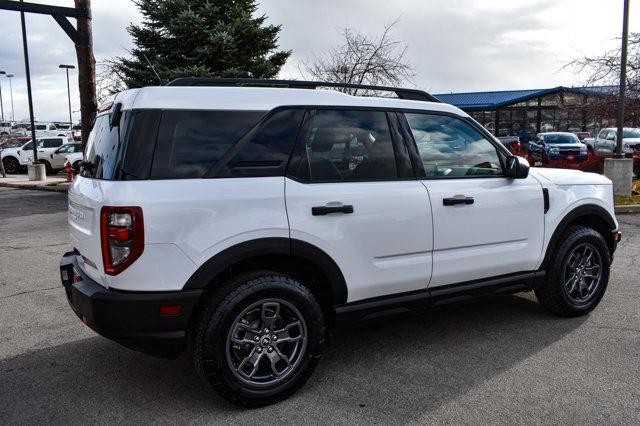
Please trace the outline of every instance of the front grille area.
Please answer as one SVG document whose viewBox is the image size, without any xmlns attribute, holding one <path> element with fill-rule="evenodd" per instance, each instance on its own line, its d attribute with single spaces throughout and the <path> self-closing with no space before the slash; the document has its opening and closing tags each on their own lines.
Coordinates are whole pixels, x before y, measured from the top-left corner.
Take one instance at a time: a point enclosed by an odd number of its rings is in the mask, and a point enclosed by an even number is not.
<svg viewBox="0 0 640 426">
<path fill-rule="evenodd" d="M 580 154 L 580 151 L 578 150 L 561 150 L 559 151 L 560 155 L 570 156 L 568 155 L 577 156 Z"/>
</svg>

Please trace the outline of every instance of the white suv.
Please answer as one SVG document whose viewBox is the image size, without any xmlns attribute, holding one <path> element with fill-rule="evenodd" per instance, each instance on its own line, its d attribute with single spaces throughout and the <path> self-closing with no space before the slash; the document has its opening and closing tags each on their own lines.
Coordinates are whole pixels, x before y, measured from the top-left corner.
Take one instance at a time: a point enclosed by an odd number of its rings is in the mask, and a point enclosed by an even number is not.
<svg viewBox="0 0 640 426">
<path fill-rule="evenodd" d="M 164 87 L 149 87 L 120 92 L 101 108 L 88 141 L 82 171 L 69 189 L 69 226 L 74 249 L 61 259 L 61 275 L 70 306 L 83 322 L 97 332 L 134 349 L 169 357 L 189 348 L 201 377 L 224 397 L 240 405 L 257 406 L 279 401 L 299 389 L 311 374 L 332 331 L 346 322 L 424 308 L 475 296 L 533 290 L 543 307 L 560 316 L 585 315 L 599 303 L 608 284 L 610 263 L 620 236 L 614 211 L 611 181 L 602 176 L 573 170 L 530 169 L 525 159 L 514 156 L 463 111 L 416 90 L 394 89 L 398 98 L 359 97 L 314 87 L 332 85 L 313 82 L 179 79 Z M 219 87 L 275 84 L 281 87 Z"/>
</svg>

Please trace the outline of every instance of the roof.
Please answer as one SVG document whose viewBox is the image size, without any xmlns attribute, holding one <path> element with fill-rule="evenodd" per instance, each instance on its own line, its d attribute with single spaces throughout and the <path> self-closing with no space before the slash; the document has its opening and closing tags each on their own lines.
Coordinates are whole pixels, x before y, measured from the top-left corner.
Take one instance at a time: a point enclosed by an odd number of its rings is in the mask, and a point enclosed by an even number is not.
<svg viewBox="0 0 640 426">
<path fill-rule="evenodd" d="M 601 94 L 610 93 L 616 89 L 612 86 L 584 87 L 569 87 L 559 86 L 554 88 L 540 89 L 499 91 L 435 94 L 433 95 L 443 102 L 451 104 L 465 110 L 495 109 L 500 107 L 517 103 L 542 96 L 554 93 L 569 92 L 584 94 Z"/>
<path fill-rule="evenodd" d="M 128 90 L 119 93 L 105 102 L 122 102 L 122 109 L 181 109 L 204 110 L 242 110 L 267 111 L 282 106 L 338 106 L 361 107 L 376 107 L 423 110 L 446 112 L 464 116 L 468 115 L 454 106 L 437 102 L 427 102 L 395 98 L 354 96 L 332 90 L 299 89 L 260 87 L 199 87 L 162 86 Z"/>
</svg>

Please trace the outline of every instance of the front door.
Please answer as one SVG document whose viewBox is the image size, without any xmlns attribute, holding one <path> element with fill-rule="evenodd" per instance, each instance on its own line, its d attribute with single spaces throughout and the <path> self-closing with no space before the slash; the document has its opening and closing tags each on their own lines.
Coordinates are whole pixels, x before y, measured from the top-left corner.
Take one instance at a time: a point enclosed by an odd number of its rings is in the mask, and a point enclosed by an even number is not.
<svg viewBox="0 0 640 426">
<path fill-rule="evenodd" d="M 433 259 L 433 270 L 430 288 L 519 272 L 535 270 L 541 257 L 544 232 L 544 203 L 542 187 L 538 181 L 531 176 L 525 179 L 512 179 L 504 176 L 499 152 L 494 143 L 468 122 L 452 116 L 421 113 L 405 113 L 406 119 L 420 159 L 422 182 L 429 193 L 432 206 L 434 236 Z"/>
<path fill-rule="evenodd" d="M 407 152 L 397 132 L 390 130 L 387 114 L 383 111 L 331 109 L 319 109 L 307 113 L 285 183 L 286 203 L 291 238 L 307 242 L 325 251 L 337 264 L 344 276 L 348 289 L 348 302 L 385 295 L 426 289 L 431 272 L 431 251 L 433 247 L 431 209 L 427 189 L 413 177 Z M 388 118 L 396 120 L 395 113 Z"/>
</svg>

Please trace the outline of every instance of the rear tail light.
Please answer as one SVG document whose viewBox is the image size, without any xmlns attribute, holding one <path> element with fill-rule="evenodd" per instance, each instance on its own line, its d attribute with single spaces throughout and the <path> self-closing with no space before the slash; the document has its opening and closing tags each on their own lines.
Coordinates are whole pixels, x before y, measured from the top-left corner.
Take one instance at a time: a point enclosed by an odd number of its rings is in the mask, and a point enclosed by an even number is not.
<svg viewBox="0 0 640 426">
<path fill-rule="evenodd" d="M 101 237 L 103 261 L 105 273 L 109 275 L 117 275 L 133 263 L 142 254 L 144 247 L 144 230 L 142 209 L 139 207 L 103 207 L 101 211 Z"/>
</svg>

